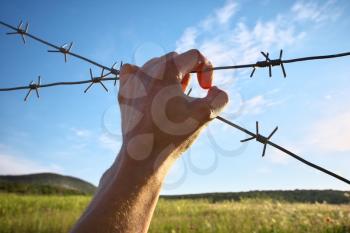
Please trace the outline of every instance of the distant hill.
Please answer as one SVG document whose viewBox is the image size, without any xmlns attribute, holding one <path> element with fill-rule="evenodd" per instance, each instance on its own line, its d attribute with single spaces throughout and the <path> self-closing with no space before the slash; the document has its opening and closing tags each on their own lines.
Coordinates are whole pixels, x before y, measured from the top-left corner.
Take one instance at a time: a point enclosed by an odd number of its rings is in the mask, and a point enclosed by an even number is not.
<svg viewBox="0 0 350 233">
<path fill-rule="evenodd" d="M 78 178 L 51 173 L 38 173 L 40 174 L 18 175 L 12 175 L 0 176 L 0 193 L 40 194 L 47 195 L 53 194 L 58 195 L 90 195 L 94 193 L 96 189 L 94 185 Z M 255 198 L 264 198 L 282 201 L 293 202 L 318 203 L 326 202 L 332 204 L 350 204 L 350 192 L 331 190 L 274 190 L 270 191 L 259 191 L 237 192 L 215 193 L 190 194 L 186 195 L 162 195 L 161 198 L 166 199 L 206 199 L 213 203 L 223 201 L 238 201 L 242 199 Z"/>
<path fill-rule="evenodd" d="M 207 199 L 213 203 L 222 201 L 233 200 L 237 201 L 242 199 L 253 198 L 266 198 L 270 199 L 290 202 L 294 202 L 321 203 L 326 202 L 332 204 L 350 204 L 350 192 L 331 190 L 275 190 L 271 191 L 258 191 L 238 192 L 216 193 L 191 194 L 185 195 L 163 195 L 162 198 L 167 199 Z"/>
<path fill-rule="evenodd" d="M 52 173 L 37 173 L 39 174 L 19 175 L 4 175 L 0 176 L 0 192 L 12 193 L 33 194 L 80 194 L 87 195 L 95 193 L 96 187 L 93 185 L 83 180 L 74 177 L 61 175 Z"/>
</svg>

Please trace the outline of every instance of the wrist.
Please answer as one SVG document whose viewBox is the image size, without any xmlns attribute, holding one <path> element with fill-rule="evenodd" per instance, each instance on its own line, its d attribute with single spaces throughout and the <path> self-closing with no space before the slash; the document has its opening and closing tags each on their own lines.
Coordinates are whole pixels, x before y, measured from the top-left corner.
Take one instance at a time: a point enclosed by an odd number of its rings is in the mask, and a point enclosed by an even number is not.
<svg viewBox="0 0 350 233">
<path fill-rule="evenodd" d="M 155 178 L 157 173 L 153 166 L 154 162 L 154 159 L 148 158 L 142 160 L 138 160 L 132 157 L 128 152 L 124 142 L 118 154 L 118 158 L 114 163 L 112 167 L 114 176 L 112 182 L 118 182 L 122 179 L 128 180 L 129 183 L 133 183 L 144 184 L 149 180 Z"/>
</svg>

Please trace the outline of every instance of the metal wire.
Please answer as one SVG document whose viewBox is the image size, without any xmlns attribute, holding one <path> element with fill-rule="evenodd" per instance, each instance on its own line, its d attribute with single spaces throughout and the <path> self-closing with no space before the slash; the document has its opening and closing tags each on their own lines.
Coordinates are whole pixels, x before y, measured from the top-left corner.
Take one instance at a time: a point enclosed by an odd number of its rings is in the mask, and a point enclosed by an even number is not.
<svg viewBox="0 0 350 233">
<path fill-rule="evenodd" d="M 203 72 L 214 70 L 239 69 L 246 68 L 253 68 L 252 72 L 250 76 L 251 78 L 257 68 L 262 68 L 269 67 L 269 76 L 272 77 L 272 66 L 281 66 L 284 77 L 287 77 L 285 70 L 284 64 L 289 63 L 301 62 L 313 60 L 332 59 L 346 56 L 350 56 L 350 52 L 346 52 L 342 53 L 326 55 L 305 57 L 283 60 L 282 61 L 282 56 L 283 52 L 281 49 L 280 53 L 280 57 L 277 59 L 269 59 L 269 53 L 260 52 L 266 59 L 262 61 L 258 61 L 255 63 L 238 65 L 226 66 L 220 66 L 207 69 L 200 71 Z M 118 77 L 120 70 L 114 68 L 115 64 L 111 67 L 108 67 L 78 54 L 71 52 L 73 41 L 69 45 L 65 44 L 60 47 L 38 37 L 28 33 L 29 24 L 27 22 L 25 29 L 22 29 L 22 20 L 17 28 L 2 21 L 0 21 L 0 24 L 15 31 L 7 34 L 17 34 L 21 35 L 23 41 L 25 44 L 25 35 L 56 50 L 49 50 L 49 52 L 58 52 L 62 53 L 65 57 L 65 61 L 67 61 L 67 54 L 82 60 L 99 67 L 110 72 L 109 74 L 115 75 L 117 77 L 109 78 L 104 78 L 103 81 L 114 80 L 114 83 L 120 78 Z M 61 82 L 45 84 L 39 86 L 42 88 L 53 86 L 66 85 L 75 85 L 80 84 L 91 83 L 94 81 L 92 79 L 88 80 L 71 82 Z M 25 89 L 30 89 L 30 86 L 19 86 L 21 87 L 1 88 L 0 87 L 0 91 L 11 91 Z M 190 73 L 198 73 L 198 71 L 193 71 Z"/>
<path fill-rule="evenodd" d="M 291 63 L 307 61 L 316 60 L 330 59 L 342 57 L 346 56 L 350 56 L 350 52 L 343 52 L 345 53 L 340 53 L 327 55 L 313 56 L 297 58 L 292 59 L 282 60 L 280 62 L 285 64 L 287 63 Z M 233 69 L 252 68 L 257 67 L 261 67 L 259 64 L 259 62 L 255 63 L 247 64 L 240 65 L 224 66 L 213 67 L 212 69 L 205 69 L 208 70 L 218 70 Z M 267 67 L 269 66 L 267 62 L 266 65 L 263 67 Z M 199 71 L 197 71 L 192 71 L 192 73 L 195 73 Z"/>
<path fill-rule="evenodd" d="M 38 85 L 38 88 L 42 88 L 56 86 L 73 85 L 77 85 L 81 84 L 92 83 L 92 80 L 86 80 L 82 81 L 77 81 L 63 82 L 59 82 L 44 84 Z M 5 88 L 1 88 L 0 91 L 12 91 L 17 90 L 30 89 L 30 87 L 28 86 L 18 86 L 20 87 Z M 115 77 L 113 78 L 103 78 L 103 81 L 110 81 L 119 80 L 119 78 Z"/>
<path fill-rule="evenodd" d="M 69 49 L 65 49 L 65 45 L 61 46 L 58 46 L 51 43 L 38 37 L 28 33 L 28 28 L 29 24 L 27 23 L 28 26 L 26 27 L 27 29 L 25 30 L 21 28 L 22 24 L 22 20 L 20 23 L 17 28 L 2 21 L 0 21 L 0 24 L 15 31 L 16 32 L 11 32 L 7 34 L 20 34 L 25 44 L 25 36 L 29 37 L 39 42 L 55 49 L 57 49 L 55 50 L 64 54 L 66 59 L 66 54 L 68 54 L 72 56 L 85 61 L 101 68 L 109 71 L 113 74 L 117 75 L 119 74 L 119 70 L 105 66 L 85 57 L 70 51 L 71 45 Z M 72 46 L 72 41 L 71 44 Z M 50 49 L 49 52 L 51 51 Z"/>
<path fill-rule="evenodd" d="M 215 118 L 241 131 L 251 136 L 252 137 L 244 140 L 241 140 L 241 142 L 245 142 L 249 140 L 255 139 L 259 142 L 263 144 L 264 144 L 263 155 L 264 156 L 267 144 L 289 155 L 303 163 L 309 166 L 325 173 L 329 175 L 350 185 L 350 180 L 347 179 L 328 170 L 310 162 L 302 158 L 296 154 L 277 144 L 273 143 L 270 139 L 271 137 L 277 129 L 277 126 L 275 129 L 269 136 L 270 137 L 265 137 L 258 133 L 258 126 L 256 133 L 250 131 L 226 119 L 220 116 L 218 116 Z"/>
<path fill-rule="evenodd" d="M 24 29 L 22 27 L 22 20 L 17 28 L 1 21 L 0 24 L 15 31 L 7 34 L 12 35 L 17 34 L 21 36 L 23 42 L 26 43 L 25 36 L 26 36 L 57 50 L 49 50 L 49 52 L 58 52 L 63 54 L 66 62 L 67 60 L 67 54 L 102 68 L 101 76 L 94 77 L 90 68 L 90 80 L 66 82 L 58 82 L 46 84 L 41 84 L 41 78 L 39 75 L 37 84 L 32 81 L 28 86 L 23 86 L 7 88 L 1 88 L 0 91 L 11 91 L 25 89 L 29 89 L 25 99 L 26 100 L 33 89 L 39 99 L 39 94 L 38 89 L 47 87 L 67 85 L 76 85 L 90 83 L 90 85 L 84 91 L 86 93 L 93 84 L 98 83 L 107 91 L 108 90 L 103 83 L 105 81 L 114 81 L 114 84 L 119 79 L 118 75 L 120 70 L 114 68 L 115 64 L 110 68 L 78 54 L 71 52 L 73 41 L 69 45 L 65 44 L 60 47 L 53 44 L 28 33 L 29 24 L 27 23 Z M 348 184 L 350 184 L 350 180 L 340 176 L 326 169 L 312 163 L 302 158 L 294 153 L 279 145 L 274 143 L 270 140 L 274 133 L 277 131 L 278 127 L 273 130 L 267 138 L 259 133 L 259 126 L 257 121 L 256 124 L 256 132 L 254 133 L 220 116 L 215 118 L 249 135 L 251 137 L 240 141 L 245 142 L 255 139 L 264 145 L 262 155 L 263 157 L 265 155 L 267 144 L 289 155 L 307 165 L 331 176 Z M 262 67 L 260 68 L 269 67 L 269 76 L 272 77 L 272 66 L 281 66 L 284 78 L 286 75 L 284 64 L 289 63 L 300 62 L 312 60 L 331 59 L 346 56 L 350 56 L 350 52 L 327 55 L 306 57 L 284 60 L 282 58 L 283 51 L 281 49 L 279 59 L 271 60 L 268 53 L 261 52 L 265 59 L 264 61 L 259 61 L 253 64 L 249 64 L 214 67 L 210 69 L 203 70 L 200 72 L 205 72 L 211 70 L 240 69 L 243 68 L 253 68 L 250 78 L 252 77 L 257 67 Z M 106 77 L 110 74 L 116 75 L 114 77 Z M 110 71 L 104 75 L 104 70 Z M 187 95 L 190 95 L 192 89 L 190 89 Z M 190 73 L 198 73 L 198 71 L 193 71 Z"/>
</svg>

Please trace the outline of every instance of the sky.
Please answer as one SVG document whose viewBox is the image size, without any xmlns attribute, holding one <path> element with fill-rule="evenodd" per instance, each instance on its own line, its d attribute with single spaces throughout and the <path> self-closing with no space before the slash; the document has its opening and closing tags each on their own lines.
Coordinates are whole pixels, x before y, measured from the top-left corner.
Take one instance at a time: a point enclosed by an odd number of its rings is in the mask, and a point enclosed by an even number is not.
<svg viewBox="0 0 350 233">
<path fill-rule="evenodd" d="M 269 51 L 271 58 L 277 58 L 282 48 L 285 59 L 314 55 L 330 54 L 349 51 L 350 25 L 350 2 L 346 0 L 279 0 L 157 1 L 36 1 L 2 0 L 0 6 L 0 20 L 16 26 L 21 19 L 30 22 L 29 32 L 58 45 L 74 41 L 72 51 L 85 56 L 107 66 L 120 61 L 141 65 L 150 58 L 172 51 L 182 52 L 196 47 L 216 66 L 250 63 L 263 59 L 259 51 Z M 251 69 L 215 71 L 213 83 L 229 93 L 230 103 L 221 115 L 254 131 L 255 121 L 259 121 L 261 133 L 267 136 L 277 125 L 279 129 L 271 140 L 282 145 L 306 159 L 350 179 L 350 80 L 350 61 L 347 57 L 332 60 L 285 64 L 288 78 L 284 79 L 280 67 L 273 67 L 273 78 L 268 78 L 268 69 L 257 69 L 253 78 L 249 78 Z M 40 90 L 40 100 L 32 94 L 27 102 L 23 101 L 27 91 L 0 92 L 0 174 L 24 174 L 42 172 L 54 172 L 78 177 L 97 185 L 102 174 L 111 164 L 117 155 L 121 144 L 119 107 L 116 98 L 118 87 L 108 82 L 109 93 L 96 84 L 84 95 L 85 85 L 44 88 Z M 254 141 L 242 145 L 240 141 L 248 136 L 214 119 L 195 143 L 174 165 L 166 179 L 162 190 L 162 194 L 176 194 L 260 190 L 301 189 L 329 189 L 350 190 L 348 185 L 311 168 L 271 147 L 267 148 L 265 157 L 261 157 L 262 145 Z M 29 39 L 24 46 L 19 37 L 5 35 L 9 30 L 0 25 L 0 87 L 23 86 L 41 75 L 43 83 L 62 81 L 75 81 L 89 79 L 89 67 L 97 75 L 101 70 L 71 56 L 65 64 L 62 54 L 47 53 L 47 47 Z M 193 89 L 191 96 L 203 97 L 206 93 L 193 81 L 189 84 Z"/>
</svg>

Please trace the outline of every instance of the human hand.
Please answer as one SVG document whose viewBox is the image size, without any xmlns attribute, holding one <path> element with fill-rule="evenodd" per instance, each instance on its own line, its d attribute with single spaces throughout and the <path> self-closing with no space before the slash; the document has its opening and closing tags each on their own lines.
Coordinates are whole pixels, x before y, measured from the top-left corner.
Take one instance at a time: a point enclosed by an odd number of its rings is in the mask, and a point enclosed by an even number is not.
<svg viewBox="0 0 350 233">
<path fill-rule="evenodd" d="M 115 232 L 132 233 L 137 232 L 146 233 L 150 224 L 153 212 L 156 205 L 164 178 L 171 165 L 180 154 L 191 145 L 205 124 L 218 115 L 228 101 L 227 94 L 215 87 L 211 87 L 212 79 L 212 71 L 202 71 L 212 67 L 211 63 L 197 50 L 190 50 L 182 54 L 170 53 L 162 57 L 152 59 L 140 67 L 125 63 L 120 72 L 120 85 L 118 97 L 120 105 L 122 120 L 123 143 L 117 160 L 105 173 L 100 181 L 99 187 L 90 204 L 73 229 L 73 233 L 86 232 Z M 190 71 L 198 71 L 197 76 L 200 86 L 208 91 L 206 98 L 193 98 L 184 94 L 190 78 Z"/>
<path fill-rule="evenodd" d="M 130 158 L 137 161 L 146 161 L 151 163 L 154 169 L 159 168 L 164 162 L 170 158 L 176 158 L 186 149 L 191 145 L 205 124 L 217 116 L 228 102 L 228 97 L 226 93 L 216 87 L 212 87 L 213 72 L 204 70 L 212 68 L 211 63 L 197 50 L 193 49 L 181 54 L 173 52 L 167 54 L 161 57 L 154 58 L 147 62 L 141 67 L 128 64 L 123 65 L 120 74 L 120 87 L 118 97 L 120 105 L 122 119 L 123 149 Z M 197 78 L 200 86 L 205 89 L 209 89 L 206 98 L 193 98 L 184 94 L 190 79 L 190 71 L 198 71 Z"/>
</svg>

